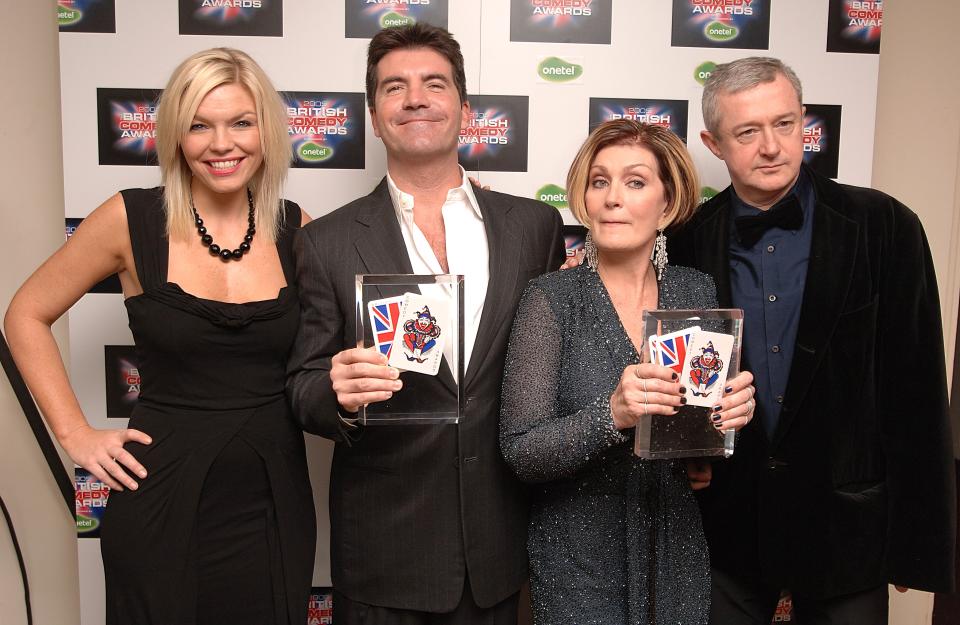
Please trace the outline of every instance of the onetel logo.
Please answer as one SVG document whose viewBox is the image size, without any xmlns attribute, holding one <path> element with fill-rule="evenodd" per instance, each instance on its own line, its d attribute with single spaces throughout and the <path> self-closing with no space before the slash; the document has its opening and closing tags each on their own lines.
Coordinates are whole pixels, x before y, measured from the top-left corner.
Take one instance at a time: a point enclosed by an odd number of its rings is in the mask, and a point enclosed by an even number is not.
<svg viewBox="0 0 960 625">
<path fill-rule="evenodd" d="M 542 79 L 552 82 L 566 82 L 575 80 L 583 74 L 583 66 L 552 56 L 545 59 L 538 64 L 537 71 Z"/>
<path fill-rule="evenodd" d="M 87 533 L 96 530 L 100 523 L 96 518 L 88 517 L 81 514 L 76 514 L 76 525 L 78 532 Z"/>
<path fill-rule="evenodd" d="M 331 147 L 322 145 L 312 142 L 307 142 L 298 150 L 298 154 L 301 159 L 306 161 L 315 162 L 323 161 L 327 160 L 333 156 L 334 151 Z"/>
<path fill-rule="evenodd" d="M 694 78 L 699 84 L 703 85 L 716 68 L 716 63 L 710 61 L 706 61 L 695 68 L 694 73 Z"/>
<path fill-rule="evenodd" d="M 700 191 L 700 205 L 711 199 L 718 194 L 718 190 L 709 186 L 703 186 Z"/>
<path fill-rule="evenodd" d="M 77 9 L 73 9 L 61 6 L 58 6 L 57 11 L 58 24 L 61 26 L 67 26 L 75 24 L 81 20 L 83 15 L 81 11 Z"/>
<path fill-rule="evenodd" d="M 731 40 L 737 37 L 738 33 L 738 29 L 734 26 L 730 24 L 725 24 L 718 21 L 714 21 L 706 26 L 704 32 L 706 37 L 714 41 L 722 42 Z"/>
<path fill-rule="evenodd" d="M 551 183 L 540 188 L 536 193 L 536 199 L 549 205 L 559 209 L 568 207 L 568 203 L 566 190 L 562 187 Z"/>
<path fill-rule="evenodd" d="M 399 14 L 395 12 L 389 12 L 382 17 L 379 23 L 382 28 L 393 28 L 406 26 L 414 24 L 416 20 L 409 16 Z"/>
</svg>

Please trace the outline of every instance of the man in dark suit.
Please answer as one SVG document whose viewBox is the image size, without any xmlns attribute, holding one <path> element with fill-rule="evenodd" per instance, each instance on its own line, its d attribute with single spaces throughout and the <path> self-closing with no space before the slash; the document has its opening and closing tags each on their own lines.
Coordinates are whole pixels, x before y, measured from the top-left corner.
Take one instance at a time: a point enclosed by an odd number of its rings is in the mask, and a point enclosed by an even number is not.
<svg viewBox="0 0 960 625">
<path fill-rule="evenodd" d="M 373 38 L 368 51 L 367 98 L 374 130 L 386 147 L 388 176 L 371 193 L 306 226 L 295 242 L 302 309 L 301 327 L 292 358 L 288 388 L 294 411 L 306 430 L 336 440 L 330 484 L 331 554 L 335 618 L 338 625 L 357 623 L 515 623 L 519 588 L 527 576 L 526 536 L 527 494 L 501 458 L 498 446 L 500 391 L 507 341 L 517 303 L 528 279 L 560 267 L 564 254 L 560 215 L 546 204 L 472 187 L 457 160 L 458 135 L 470 119 L 460 47 L 447 31 L 427 24 L 384 30 Z M 375 349 L 356 349 L 354 274 L 464 273 L 464 378 L 458 391 L 466 397 L 460 424 L 360 426 L 352 421 L 361 405 L 386 400 L 404 386 L 416 383 L 421 396 L 449 402 L 456 388 L 446 369 L 432 379 L 419 374 L 400 375 Z"/>
<path fill-rule="evenodd" d="M 694 219 L 668 238 L 670 261 L 707 271 L 715 278 L 721 305 L 744 308 L 744 367 L 755 373 L 757 418 L 740 432 L 733 458 L 713 464 L 712 484 L 698 493 L 711 554 L 713 582 L 711 624 L 769 624 L 782 590 L 791 591 L 797 623 L 887 623 L 887 585 L 945 592 L 954 586 L 955 496 L 939 304 L 934 269 L 922 227 L 916 215 L 898 201 L 876 190 L 837 184 L 803 165 L 803 109 L 800 83 L 793 71 L 774 58 L 747 58 L 717 66 L 703 92 L 704 143 L 727 167 L 733 184 L 701 207 Z"/>
</svg>

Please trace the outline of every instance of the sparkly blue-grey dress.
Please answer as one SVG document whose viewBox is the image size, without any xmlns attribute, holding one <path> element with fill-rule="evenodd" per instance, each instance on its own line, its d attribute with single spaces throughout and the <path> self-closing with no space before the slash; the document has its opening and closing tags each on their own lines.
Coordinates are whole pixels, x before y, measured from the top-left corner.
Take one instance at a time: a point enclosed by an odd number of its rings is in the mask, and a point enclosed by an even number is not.
<svg viewBox="0 0 960 625">
<path fill-rule="evenodd" d="M 632 431 L 623 434 L 614 429 L 608 401 L 625 367 L 640 361 L 599 276 L 584 264 L 575 269 L 548 274 L 531 281 L 519 305 L 512 332 L 506 364 L 500 424 L 502 454 L 521 479 L 532 484 L 528 546 L 535 625 L 588 624 L 699 625 L 707 622 L 710 583 L 709 562 L 700 515 L 680 461 L 642 461 L 633 455 Z M 660 285 L 659 308 L 711 308 L 717 304 L 712 278 L 690 268 L 667 266 Z"/>
</svg>

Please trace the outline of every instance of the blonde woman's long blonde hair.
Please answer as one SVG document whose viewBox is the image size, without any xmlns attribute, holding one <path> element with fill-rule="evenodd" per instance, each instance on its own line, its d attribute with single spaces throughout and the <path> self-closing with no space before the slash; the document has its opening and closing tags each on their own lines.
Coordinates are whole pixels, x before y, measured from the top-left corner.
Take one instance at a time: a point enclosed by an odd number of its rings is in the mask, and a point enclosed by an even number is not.
<svg viewBox="0 0 960 625">
<path fill-rule="evenodd" d="M 181 63 L 173 73 L 160 98 L 157 112 L 156 143 L 164 190 L 164 199 L 168 236 L 181 239 L 188 237 L 195 229 L 190 196 L 192 172 L 182 154 L 181 140 L 188 131 L 201 101 L 213 89 L 226 84 L 239 84 L 249 92 L 255 104 L 264 162 L 248 184 L 254 199 L 256 226 L 259 234 L 275 241 L 283 222 L 281 192 L 292 156 L 288 135 L 286 107 L 264 71 L 248 54 L 236 49 L 220 47 L 198 52 Z"/>
</svg>

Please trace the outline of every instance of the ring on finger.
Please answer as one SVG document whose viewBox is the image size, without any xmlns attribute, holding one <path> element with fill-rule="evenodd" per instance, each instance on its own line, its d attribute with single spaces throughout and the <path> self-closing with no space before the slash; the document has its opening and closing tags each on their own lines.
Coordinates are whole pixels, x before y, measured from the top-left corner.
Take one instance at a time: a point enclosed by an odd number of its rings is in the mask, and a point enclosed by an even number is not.
<svg viewBox="0 0 960 625">
<path fill-rule="evenodd" d="M 638 364 L 635 368 L 635 373 L 636 377 L 641 378 L 640 370 Z"/>
</svg>

